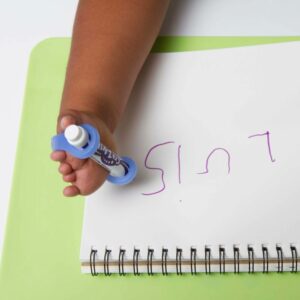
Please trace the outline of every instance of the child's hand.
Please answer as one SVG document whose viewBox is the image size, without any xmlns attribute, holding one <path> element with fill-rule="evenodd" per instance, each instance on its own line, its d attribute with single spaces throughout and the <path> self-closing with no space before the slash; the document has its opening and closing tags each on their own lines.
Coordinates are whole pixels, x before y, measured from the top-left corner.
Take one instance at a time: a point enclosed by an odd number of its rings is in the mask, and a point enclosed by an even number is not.
<svg viewBox="0 0 300 300">
<path fill-rule="evenodd" d="M 61 102 L 60 111 L 64 117 L 59 118 L 57 132 L 61 133 L 68 125 L 75 124 L 89 123 L 98 129 L 101 136 L 101 142 L 115 153 L 116 151 L 111 132 L 116 128 L 121 117 L 137 77 L 149 53 L 158 34 L 169 4 L 169 0 L 158 1 L 154 0 L 142 1 L 99 1 L 79 1 L 72 37 L 72 41 Z M 50 155 L 53 160 L 60 162 L 59 172 L 63 175 L 63 180 L 72 184 L 64 189 L 64 196 L 87 195 L 95 191 L 105 180 L 108 172 L 91 159 L 81 160 L 75 158 L 63 151 L 55 151 Z"/>
<path fill-rule="evenodd" d="M 72 156 L 64 151 L 54 151 L 50 154 L 52 160 L 60 162 L 59 171 L 62 175 L 64 181 L 72 184 L 64 188 L 63 193 L 66 196 L 87 195 L 92 193 L 98 189 L 104 182 L 108 174 L 108 172 L 91 159 L 79 159 Z M 115 152 L 115 146 L 112 135 L 106 126 L 101 120 L 101 119 L 94 115 L 85 113 L 72 112 L 59 118 L 57 128 L 57 132 L 60 133 L 65 130 L 68 125 L 75 124 L 79 125 L 83 123 L 88 123 L 97 128 L 101 135 L 101 139 L 106 146 Z"/>
</svg>

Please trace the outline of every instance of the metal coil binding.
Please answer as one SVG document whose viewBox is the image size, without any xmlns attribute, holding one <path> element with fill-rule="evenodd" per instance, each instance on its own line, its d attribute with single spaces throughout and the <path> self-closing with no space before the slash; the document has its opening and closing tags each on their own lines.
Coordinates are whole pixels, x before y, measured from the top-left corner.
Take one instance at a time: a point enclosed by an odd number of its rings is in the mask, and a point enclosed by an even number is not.
<svg viewBox="0 0 300 300">
<path fill-rule="evenodd" d="M 277 258 L 277 265 L 278 269 L 277 271 L 278 273 L 282 273 L 283 271 L 283 254 L 282 247 L 277 245 L 276 244 Z"/>
<path fill-rule="evenodd" d="M 182 249 L 178 248 L 176 250 L 176 271 L 177 275 L 182 275 Z"/>
<path fill-rule="evenodd" d="M 297 252 L 297 248 L 295 246 L 291 245 L 290 248 L 292 256 L 292 263 L 291 272 L 293 273 L 297 273 L 298 257 Z"/>
<path fill-rule="evenodd" d="M 109 268 L 109 259 L 111 251 L 112 250 L 106 249 L 105 248 L 104 261 L 104 272 L 105 276 L 107 276 L 111 275 Z"/>
<path fill-rule="evenodd" d="M 190 250 L 190 255 L 191 269 L 191 273 L 192 275 L 196 275 L 197 273 L 196 265 L 197 249 L 192 247 Z"/>
<path fill-rule="evenodd" d="M 262 273 L 269 273 L 269 265 L 270 259 L 268 247 L 262 244 L 262 260 L 257 263 L 262 263 Z M 191 246 L 190 251 L 190 271 L 191 275 L 197 275 L 197 248 Z M 280 245 L 276 245 L 277 259 L 276 261 L 277 265 L 277 273 L 283 273 L 284 269 L 284 256 L 282 247 Z M 290 244 L 291 258 L 291 272 L 295 274 L 298 270 L 298 255 L 296 246 Z M 108 276 L 111 275 L 110 269 L 111 259 L 111 254 L 112 250 L 108 249 L 105 249 L 103 263 L 104 275 Z M 224 274 L 226 265 L 226 250 L 224 246 L 219 246 L 219 268 L 220 274 Z M 234 245 L 233 248 L 233 261 L 234 273 L 240 273 L 240 251 L 239 247 Z M 248 254 L 248 273 L 254 273 L 255 261 L 254 248 L 249 244 L 247 248 Z M 162 248 L 161 265 L 161 271 L 162 275 L 168 275 L 168 248 Z M 211 267 L 212 251 L 209 246 L 205 246 L 205 254 L 204 261 L 206 274 L 211 274 Z M 99 274 L 96 270 L 96 258 L 98 251 L 94 249 L 91 249 L 89 263 L 91 275 L 96 276 Z M 182 268 L 183 250 L 180 248 L 176 248 L 176 275 L 183 275 Z M 126 250 L 124 249 L 119 249 L 118 267 L 119 275 L 123 276 L 126 275 L 124 269 L 124 265 Z M 133 275 L 140 275 L 139 268 L 139 263 L 140 249 L 134 249 L 132 262 L 133 264 Z M 154 249 L 148 248 L 147 257 L 147 272 L 149 276 L 154 275 L 153 270 L 153 265 Z M 275 261 L 273 257 L 271 261 Z"/>
<path fill-rule="evenodd" d="M 154 250 L 149 248 L 148 247 L 147 258 L 147 271 L 148 275 L 154 275 L 153 270 L 152 271 L 153 267 L 153 260 Z"/>
<path fill-rule="evenodd" d="M 254 273 L 254 250 L 252 246 L 248 246 L 247 250 L 248 252 L 248 273 Z"/>
<path fill-rule="evenodd" d="M 120 249 L 119 252 L 119 258 L 118 263 L 119 275 L 123 276 L 127 273 L 124 272 L 124 258 L 126 250 L 122 249 Z"/>
<path fill-rule="evenodd" d="M 268 248 L 266 246 L 262 246 L 263 260 L 263 273 L 268 273 L 269 271 L 269 257 Z"/>
<path fill-rule="evenodd" d="M 224 274 L 225 272 L 225 248 L 221 246 L 219 248 L 219 266 L 220 274 Z"/>
<path fill-rule="evenodd" d="M 210 274 L 211 272 L 211 249 L 209 247 L 205 246 L 205 270 L 206 274 Z"/>
<path fill-rule="evenodd" d="M 238 247 L 236 246 L 235 245 L 233 249 L 234 255 L 234 273 L 240 273 L 240 251 Z"/>
<path fill-rule="evenodd" d="M 133 273 L 136 277 L 136 275 L 140 275 L 138 267 L 139 267 L 139 256 L 140 250 L 138 249 L 134 249 L 133 256 Z"/>
<path fill-rule="evenodd" d="M 92 249 L 90 253 L 90 268 L 91 274 L 92 276 L 96 276 L 99 274 L 96 271 L 96 266 L 95 259 L 97 252 L 97 250 Z"/>
<path fill-rule="evenodd" d="M 162 262 L 161 260 L 162 274 L 164 275 L 168 275 L 167 262 L 168 249 L 164 248 L 162 250 Z"/>
</svg>

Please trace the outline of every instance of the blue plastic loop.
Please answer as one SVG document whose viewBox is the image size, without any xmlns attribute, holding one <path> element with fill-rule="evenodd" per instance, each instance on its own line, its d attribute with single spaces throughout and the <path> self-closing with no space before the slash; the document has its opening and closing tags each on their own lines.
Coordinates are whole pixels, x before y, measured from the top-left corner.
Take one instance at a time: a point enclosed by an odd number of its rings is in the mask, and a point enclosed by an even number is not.
<svg viewBox="0 0 300 300">
<path fill-rule="evenodd" d="M 69 144 L 63 133 L 57 135 L 53 137 L 51 141 L 52 147 L 54 151 L 60 150 L 65 151 L 71 154 L 71 155 L 80 159 L 85 159 L 91 157 L 96 151 L 100 143 L 100 137 L 98 131 L 92 126 L 88 124 L 84 124 L 80 125 L 82 127 L 88 132 L 89 136 L 89 141 L 87 145 L 86 146 L 82 148 L 78 148 Z"/>
<path fill-rule="evenodd" d="M 127 173 L 123 176 L 119 177 L 117 177 L 110 175 L 107 178 L 108 181 L 114 184 L 119 185 L 125 185 L 133 181 L 133 180 L 136 176 L 137 172 L 137 166 L 136 164 L 131 158 L 127 157 L 121 157 L 121 159 L 128 167 L 127 169 Z"/>
<path fill-rule="evenodd" d="M 90 158 L 97 150 L 100 144 L 100 136 L 96 128 L 88 124 L 83 124 L 79 125 L 86 130 L 89 135 L 89 140 L 86 146 L 82 148 L 78 148 L 69 144 L 63 133 L 57 135 L 53 137 L 51 141 L 52 147 L 54 151 L 60 150 L 65 151 L 77 158 L 82 159 Z M 123 162 L 127 165 L 126 172 L 125 176 L 117 177 L 110 175 L 106 178 L 110 182 L 117 185 L 125 185 L 133 181 L 136 176 L 137 172 L 137 167 L 135 162 L 131 158 L 127 157 L 121 157 L 122 162 Z"/>
</svg>

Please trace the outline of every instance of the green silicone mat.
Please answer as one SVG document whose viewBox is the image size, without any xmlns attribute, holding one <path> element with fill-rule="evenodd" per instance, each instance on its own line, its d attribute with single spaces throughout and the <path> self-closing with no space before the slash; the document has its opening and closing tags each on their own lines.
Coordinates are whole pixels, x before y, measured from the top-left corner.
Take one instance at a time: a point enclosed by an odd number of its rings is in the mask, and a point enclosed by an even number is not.
<svg viewBox="0 0 300 300">
<path fill-rule="evenodd" d="M 61 191 L 64 185 L 57 171 L 58 165 L 49 159 L 51 136 L 55 133 L 56 123 L 70 43 L 70 38 L 52 38 L 39 43 L 33 50 L 31 55 L 17 152 L 5 241 L 0 272 L 0 300 L 40 299 L 44 300 L 115 299 L 262 299 L 300 299 L 300 276 L 291 274 L 244 274 L 240 275 L 230 274 L 167 276 L 158 275 L 150 278 L 145 275 L 136 277 L 129 275 L 122 277 L 115 275 L 109 277 L 84 275 L 80 273 L 79 253 L 84 199 L 80 197 L 71 199 L 63 197 Z M 152 50 L 157 52 L 202 50 L 272 43 L 298 41 L 300 37 L 160 37 Z"/>
</svg>

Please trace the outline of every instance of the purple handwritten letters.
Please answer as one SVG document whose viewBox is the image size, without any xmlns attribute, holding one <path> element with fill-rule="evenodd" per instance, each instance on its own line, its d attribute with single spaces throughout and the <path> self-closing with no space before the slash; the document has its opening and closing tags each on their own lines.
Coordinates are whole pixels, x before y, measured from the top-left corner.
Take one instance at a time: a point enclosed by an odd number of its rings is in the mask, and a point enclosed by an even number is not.
<svg viewBox="0 0 300 300">
<path fill-rule="evenodd" d="M 176 142 L 170 141 L 162 143 L 152 146 L 154 147 L 151 147 L 146 156 L 144 163 L 145 168 L 152 170 L 159 171 L 160 173 L 162 183 L 162 187 L 158 190 L 153 192 L 147 193 L 142 193 L 142 195 L 148 196 L 157 194 L 161 192 L 165 189 L 164 172 L 165 171 L 161 168 L 157 167 L 152 167 L 148 165 L 148 159 L 150 155 L 156 148 L 161 147 L 168 144 L 173 144 Z"/>
<path fill-rule="evenodd" d="M 270 138 L 270 133 L 271 132 L 267 131 L 264 133 L 257 134 L 251 135 L 247 138 L 261 137 L 259 136 L 266 136 L 267 138 L 268 153 L 270 158 L 271 162 L 275 162 L 275 160 L 272 155 L 271 147 Z"/>
<path fill-rule="evenodd" d="M 152 171 L 158 171 L 160 174 L 161 182 L 161 186 L 158 190 L 151 192 L 146 193 L 142 193 L 142 195 L 148 196 L 157 194 L 162 192 L 165 190 L 166 186 L 164 178 L 165 172 L 163 169 L 157 166 L 150 166 L 148 160 L 153 151 L 157 150 L 161 147 L 171 144 L 175 144 L 174 140 L 161 143 L 157 144 L 150 148 L 146 155 L 144 162 L 145 168 Z M 217 147 L 212 149 L 208 155 L 205 161 L 205 166 L 204 171 L 196 173 L 199 174 L 209 174 L 210 170 L 209 169 L 209 162 L 212 156 L 218 153 L 223 153 L 226 160 L 227 173 L 230 174 L 231 168 L 231 156 L 229 150 L 222 147 Z M 248 136 L 249 139 L 266 136 L 267 143 L 268 155 L 272 163 L 276 161 L 272 154 L 270 138 L 270 131 L 265 131 L 267 132 L 255 134 Z M 182 184 L 181 167 L 181 149 L 182 145 L 177 145 L 177 160 L 178 184 Z"/>
</svg>

